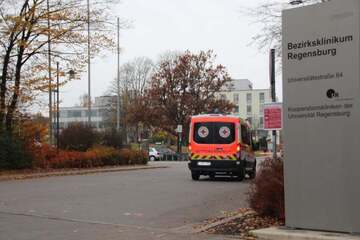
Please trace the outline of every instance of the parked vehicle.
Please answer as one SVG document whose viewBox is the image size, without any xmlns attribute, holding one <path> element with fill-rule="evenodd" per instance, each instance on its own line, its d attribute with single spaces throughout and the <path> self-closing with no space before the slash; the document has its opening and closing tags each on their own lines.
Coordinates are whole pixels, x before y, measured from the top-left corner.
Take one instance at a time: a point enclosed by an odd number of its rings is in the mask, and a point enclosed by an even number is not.
<svg viewBox="0 0 360 240">
<path fill-rule="evenodd" d="M 256 174 L 256 160 L 250 125 L 249 123 L 239 118 L 234 116 L 215 114 L 209 115 L 200 115 L 191 117 L 189 140 L 190 161 L 188 166 L 191 171 L 192 179 L 198 181 L 201 175 L 207 175 L 213 178 L 217 175 L 228 175 L 235 176 L 242 181 L 247 173 L 250 178 L 254 178 Z"/>
<path fill-rule="evenodd" d="M 160 152 L 160 153 L 164 155 L 165 154 L 176 154 L 176 152 L 171 149 L 167 147 L 156 147 L 156 150 Z"/>
<path fill-rule="evenodd" d="M 149 160 L 152 161 L 157 161 L 161 160 L 161 154 L 156 148 L 150 147 L 149 150 Z"/>
</svg>

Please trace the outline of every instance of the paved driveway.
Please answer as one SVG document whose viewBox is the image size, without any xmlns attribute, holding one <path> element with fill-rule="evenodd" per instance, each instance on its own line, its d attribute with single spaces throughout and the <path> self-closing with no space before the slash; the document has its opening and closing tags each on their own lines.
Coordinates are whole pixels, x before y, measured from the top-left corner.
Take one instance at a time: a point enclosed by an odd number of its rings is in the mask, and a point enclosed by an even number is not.
<svg viewBox="0 0 360 240">
<path fill-rule="evenodd" d="M 246 206 L 246 193 L 249 183 L 225 180 L 211 181 L 205 178 L 198 182 L 192 181 L 185 162 L 174 162 L 172 163 L 151 163 L 154 164 L 169 165 L 169 168 L 77 176 L 56 177 L 17 181 L 0 182 L 0 239 L 8 240 L 41 239 L 81 240 L 104 239 L 183 239 L 186 235 L 185 239 L 225 239 L 220 236 L 188 235 L 184 230 L 192 224 L 201 222 L 207 218 L 219 215 L 223 211 L 229 211 Z"/>
</svg>

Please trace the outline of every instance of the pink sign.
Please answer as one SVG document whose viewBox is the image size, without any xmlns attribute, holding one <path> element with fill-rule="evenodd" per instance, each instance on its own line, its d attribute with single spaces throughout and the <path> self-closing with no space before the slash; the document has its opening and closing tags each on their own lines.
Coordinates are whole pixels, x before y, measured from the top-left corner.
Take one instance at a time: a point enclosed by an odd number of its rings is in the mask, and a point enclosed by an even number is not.
<svg viewBox="0 0 360 240">
<path fill-rule="evenodd" d="M 268 104 L 264 105 L 264 129 L 267 130 L 281 130 L 282 128 L 282 105 L 277 103 L 273 103 L 275 104 Z"/>
</svg>

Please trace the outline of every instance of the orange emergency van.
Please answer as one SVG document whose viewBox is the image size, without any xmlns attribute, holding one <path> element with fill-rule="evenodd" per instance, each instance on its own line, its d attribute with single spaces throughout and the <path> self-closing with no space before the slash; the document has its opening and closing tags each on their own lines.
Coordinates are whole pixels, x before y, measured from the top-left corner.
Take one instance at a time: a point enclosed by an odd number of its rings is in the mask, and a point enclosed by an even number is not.
<svg viewBox="0 0 360 240">
<path fill-rule="evenodd" d="M 201 175 L 207 175 L 213 178 L 217 175 L 228 175 L 235 176 L 242 181 L 247 173 L 250 178 L 254 178 L 256 174 L 256 158 L 253 149 L 252 135 L 250 125 L 245 121 L 235 116 L 216 114 L 203 115 L 192 116 L 190 125 L 189 138 L 189 143 L 190 161 L 188 166 L 191 171 L 192 179 L 198 181 Z"/>
</svg>

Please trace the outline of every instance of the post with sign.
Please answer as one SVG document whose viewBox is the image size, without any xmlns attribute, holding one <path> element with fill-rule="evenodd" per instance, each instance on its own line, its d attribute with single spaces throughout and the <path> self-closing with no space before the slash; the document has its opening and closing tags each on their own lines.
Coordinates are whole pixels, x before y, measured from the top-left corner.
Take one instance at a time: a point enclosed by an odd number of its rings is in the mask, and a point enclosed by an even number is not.
<svg viewBox="0 0 360 240">
<path fill-rule="evenodd" d="M 270 52 L 270 59 L 269 64 L 270 62 L 269 74 L 270 78 L 271 94 L 272 102 L 275 103 L 276 101 L 276 93 L 275 74 L 275 49 L 271 49 Z M 273 140 L 272 138 L 273 143 L 272 148 L 273 146 L 272 152 L 273 150 L 273 159 L 276 159 L 277 157 L 277 133 L 275 129 L 272 129 Z"/>
<path fill-rule="evenodd" d="M 263 112 L 264 118 L 264 130 L 272 131 L 273 135 L 273 156 L 275 160 L 277 156 L 276 153 L 277 153 L 276 144 L 277 143 L 276 134 L 277 131 L 282 129 L 282 104 L 280 103 L 268 103 L 264 105 L 264 114 Z"/>
<path fill-rule="evenodd" d="M 283 39 L 282 54 L 283 58 L 284 144 L 285 155 L 284 164 L 286 226 L 294 228 L 320 230 L 353 233 L 360 233 L 360 189 L 358 185 L 360 181 L 360 136 L 359 132 L 360 112 L 360 40 L 360 0 L 332 0 L 323 3 L 285 10 L 283 14 Z"/>
<path fill-rule="evenodd" d="M 182 132 L 183 130 L 182 125 L 178 125 L 176 129 L 176 131 L 178 134 L 177 148 L 177 152 L 180 153 L 182 152 L 181 146 L 182 144 L 181 145 Z"/>
</svg>

